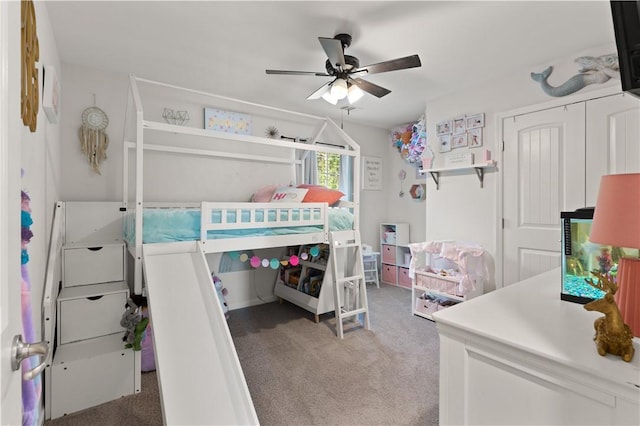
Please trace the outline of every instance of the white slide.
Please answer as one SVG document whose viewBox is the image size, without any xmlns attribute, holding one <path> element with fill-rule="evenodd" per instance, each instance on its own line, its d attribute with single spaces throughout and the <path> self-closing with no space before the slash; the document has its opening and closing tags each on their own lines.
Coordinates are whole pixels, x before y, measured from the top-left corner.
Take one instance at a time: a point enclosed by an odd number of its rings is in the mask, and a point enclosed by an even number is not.
<svg viewBox="0 0 640 426">
<path fill-rule="evenodd" d="M 200 243 L 194 243 L 189 252 L 182 245 L 164 244 L 143 245 L 145 276 L 148 302 L 153 329 L 155 356 L 164 420 L 166 425 L 240 425 L 259 424 L 242 369 L 215 290 L 204 254 L 200 249 Z M 177 246 L 181 252 L 174 252 Z"/>
</svg>

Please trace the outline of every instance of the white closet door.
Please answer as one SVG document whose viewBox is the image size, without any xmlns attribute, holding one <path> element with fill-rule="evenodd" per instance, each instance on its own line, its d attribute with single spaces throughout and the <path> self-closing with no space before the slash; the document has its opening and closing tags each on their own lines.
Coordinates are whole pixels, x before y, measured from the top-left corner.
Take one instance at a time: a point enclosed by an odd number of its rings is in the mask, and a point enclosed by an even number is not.
<svg viewBox="0 0 640 426">
<path fill-rule="evenodd" d="M 585 103 L 581 103 L 503 119 L 504 136 L 503 176 L 504 180 L 503 215 L 504 220 L 503 241 L 503 285 L 508 285 L 560 266 L 561 231 L 560 226 L 560 212 L 573 210 L 585 206 Z"/>
<path fill-rule="evenodd" d="M 588 101 L 586 107 L 586 206 L 595 206 L 601 176 L 608 174 L 631 173 L 640 172 L 640 99 L 628 94 L 620 94 Z"/>
</svg>

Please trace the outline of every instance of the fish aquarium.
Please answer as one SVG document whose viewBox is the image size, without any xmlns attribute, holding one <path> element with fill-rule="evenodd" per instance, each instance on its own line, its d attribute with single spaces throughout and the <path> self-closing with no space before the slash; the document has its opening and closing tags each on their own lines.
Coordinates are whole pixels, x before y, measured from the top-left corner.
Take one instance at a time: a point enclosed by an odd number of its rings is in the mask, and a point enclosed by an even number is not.
<svg viewBox="0 0 640 426">
<path fill-rule="evenodd" d="M 595 279 L 591 272 L 595 270 L 605 273 L 615 272 L 616 263 L 612 251 L 612 247 L 590 242 L 589 239 L 594 211 L 592 207 L 569 212 L 561 212 L 562 240 L 562 277 L 561 300 L 584 304 L 603 297 L 605 293 L 587 283 L 587 279 Z M 620 256 L 616 256 L 616 262 Z"/>
<path fill-rule="evenodd" d="M 561 262 L 562 278 L 561 299 L 568 301 L 584 304 L 603 297 L 605 293 L 587 283 L 587 279 L 592 279 L 597 283 L 597 278 L 591 273 L 595 271 L 611 276 L 615 279 L 620 258 L 624 256 L 638 257 L 638 250 L 594 243 L 589 240 L 593 216 L 594 208 L 585 208 L 570 212 L 561 212 L 562 240 L 562 251 Z"/>
</svg>

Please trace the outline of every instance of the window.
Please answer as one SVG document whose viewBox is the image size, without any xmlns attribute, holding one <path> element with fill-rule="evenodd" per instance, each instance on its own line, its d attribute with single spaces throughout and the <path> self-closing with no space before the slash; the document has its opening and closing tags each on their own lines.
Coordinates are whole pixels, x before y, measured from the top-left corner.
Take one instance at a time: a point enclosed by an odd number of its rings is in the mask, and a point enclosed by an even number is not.
<svg viewBox="0 0 640 426">
<path fill-rule="evenodd" d="M 353 176 L 353 158 L 348 156 L 342 156 L 339 154 L 317 152 L 316 156 L 317 172 L 317 184 L 325 186 L 329 188 L 339 190 L 345 194 L 344 200 L 353 200 L 352 188 Z"/>
<path fill-rule="evenodd" d="M 321 152 L 317 152 L 318 184 L 329 188 L 338 190 L 340 186 L 340 171 L 341 159 L 339 154 L 334 154 Z"/>
</svg>

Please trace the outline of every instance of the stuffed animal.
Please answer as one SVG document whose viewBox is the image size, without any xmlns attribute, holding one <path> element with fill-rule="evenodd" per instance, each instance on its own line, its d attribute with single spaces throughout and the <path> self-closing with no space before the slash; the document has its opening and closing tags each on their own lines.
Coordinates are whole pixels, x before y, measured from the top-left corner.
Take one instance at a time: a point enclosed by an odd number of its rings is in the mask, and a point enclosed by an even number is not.
<svg viewBox="0 0 640 426">
<path fill-rule="evenodd" d="M 128 298 L 125 311 L 122 316 L 120 323 L 120 325 L 126 329 L 125 335 L 123 339 L 126 348 L 131 348 L 135 351 L 141 350 L 141 343 L 143 339 L 145 330 L 149 320 L 148 318 L 143 318 L 139 308 L 131 298 Z"/>
<path fill-rule="evenodd" d="M 225 314 L 225 318 L 229 318 L 228 310 L 228 306 L 225 297 L 228 293 L 228 291 L 225 287 L 224 289 L 221 279 L 214 274 L 212 274 L 212 278 L 223 312 Z"/>
</svg>

